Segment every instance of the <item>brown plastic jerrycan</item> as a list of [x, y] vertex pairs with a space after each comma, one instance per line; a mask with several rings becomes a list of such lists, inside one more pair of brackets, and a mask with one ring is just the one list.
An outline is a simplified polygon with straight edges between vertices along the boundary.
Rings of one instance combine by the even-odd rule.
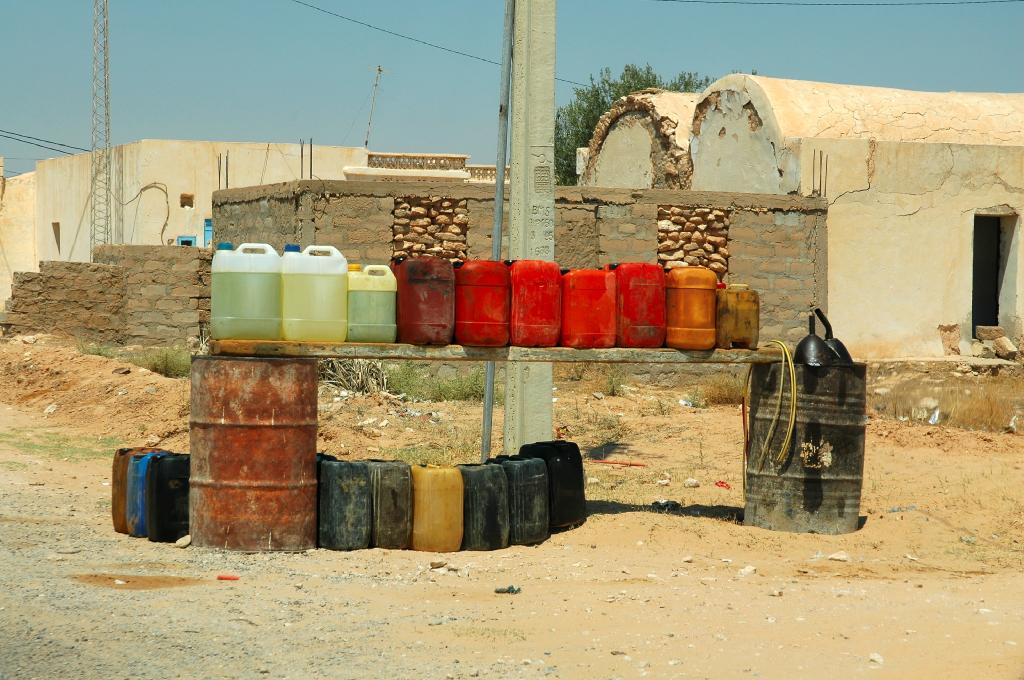
[[712, 270], [702, 267], [691, 266], [671, 269], [666, 276], [666, 291], [667, 323], [666, 346], [673, 348], [687, 350], [709, 350], [715, 348], [717, 303], [716, 291], [718, 280], [717, 275]]
[[748, 349], [757, 349], [759, 337], [759, 294], [745, 284], [734, 284], [717, 291], [717, 321], [716, 346], [721, 349], [743, 348]]

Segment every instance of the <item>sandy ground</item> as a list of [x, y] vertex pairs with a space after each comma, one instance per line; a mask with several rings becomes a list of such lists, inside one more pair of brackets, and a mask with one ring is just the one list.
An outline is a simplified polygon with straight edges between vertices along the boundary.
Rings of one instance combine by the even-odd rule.
[[[132, 369], [126, 376], [111, 372], [126, 365], [44, 340], [0, 346], [0, 678], [325, 677], [811, 678], [1024, 677], [1024, 437], [873, 420], [869, 426], [861, 531], [844, 536], [791, 535], [744, 527], [735, 520], [742, 506], [740, 463], [742, 437], [737, 407], [694, 410], [678, 405], [679, 392], [639, 387], [620, 397], [594, 398], [592, 386], [561, 382], [555, 407], [558, 426], [594, 447], [594, 455], [645, 463], [646, 467], [624, 468], [587, 463], [589, 521], [536, 547], [444, 555], [380, 550], [247, 555], [158, 544], [113, 533], [109, 517], [109, 457], [114, 447], [158, 440], [170, 449], [187, 450], [187, 383]], [[442, 455], [454, 460], [471, 459], [480, 406], [394, 402], [386, 398], [352, 397], [323, 405], [322, 448], [341, 455]], [[668, 514], [651, 511], [650, 502], [663, 498], [678, 500], [683, 510]], [[513, 584], [523, 588], [519, 595], [495, 595], [494, 588]], [[687, 476], [700, 480], [699, 488], [684, 488]], [[217, 574], [237, 574], [238, 581], [217, 581]], [[430, 570], [431, 560], [447, 560], [446, 568]], [[849, 561], [828, 559], [841, 550]]]

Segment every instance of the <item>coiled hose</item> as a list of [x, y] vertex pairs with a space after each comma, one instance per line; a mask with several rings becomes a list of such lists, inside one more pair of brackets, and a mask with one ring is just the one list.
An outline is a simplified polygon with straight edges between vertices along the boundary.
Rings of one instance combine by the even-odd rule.
[[[778, 466], [782, 466], [788, 457], [796, 422], [797, 386], [795, 364], [788, 346], [780, 340], [773, 340], [768, 343], [778, 346], [783, 354], [784, 371], [780, 382], [778, 398], [774, 415], [765, 440], [760, 445], [755, 455], [755, 469], [762, 471], [769, 456], [771, 443], [774, 437], [781, 417], [783, 397], [785, 390], [785, 379], [788, 374], [790, 386], [789, 414], [785, 437], [780, 447], [771, 457]], [[745, 491], [746, 472], [750, 450], [748, 412], [751, 394], [752, 366], [747, 371], [745, 394], [742, 409], [744, 440], [744, 463], [743, 478]]]

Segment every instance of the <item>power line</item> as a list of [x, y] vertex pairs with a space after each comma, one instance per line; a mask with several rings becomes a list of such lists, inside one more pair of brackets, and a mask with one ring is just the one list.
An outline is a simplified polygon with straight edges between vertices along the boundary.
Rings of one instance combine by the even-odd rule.
[[72, 155], [71, 152], [61, 149], [44, 145], [9, 135], [4, 134], [0, 134], [1, 137], [37, 147], [57, 152], [68, 155]]
[[649, 0], [655, 2], [664, 2], [684, 4], [762, 6], [819, 7], [903, 7], [936, 6], [991, 5], [1024, 3], [1024, 0], [915, 0], [891, 2], [822, 2], [818, 1], [802, 2], [794, 0]]
[[[308, 8], [391, 36], [407, 40], [425, 46], [485, 63], [500, 66], [500, 62], [494, 60], [451, 48], [387, 29], [331, 11], [301, 0], [288, 0], [294, 3]], [[582, 87], [587, 87], [583, 83], [556, 77], [554, 80]]]
[[80, 151], [88, 152], [90, 150], [80, 147], [62, 143], [51, 140], [35, 137], [11, 131], [0, 129], [0, 133], [5, 133], [10, 135], [14, 135], [28, 139], [68, 148]]

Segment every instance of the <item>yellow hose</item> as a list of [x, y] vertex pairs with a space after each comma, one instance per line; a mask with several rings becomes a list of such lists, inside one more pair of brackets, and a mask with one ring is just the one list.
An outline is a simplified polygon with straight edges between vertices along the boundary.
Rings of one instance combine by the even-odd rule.
[[[795, 429], [797, 396], [796, 377], [795, 366], [792, 355], [787, 345], [779, 340], [773, 340], [768, 343], [776, 345], [782, 349], [785, 370], [780, 380], [779, 393], [774, 416], [767, 435], [758, 452], [755, 468], [759, 470], [763, 469], [765, 461], [769, 455], [770, 445], [774, 437], [781, 416], [783, 396], [785, 389], [785, 379], [788, 374], [790, 385], [790, 404], [788, 421], [785, 438], [779, 449], [771, 458], [780, 466], [785, 462], [789, 454], [793, 433]], [[750, 379], [751, 374], [748, 370], [747, 391], [747, 398], [748, 404], [752, 387]]]

